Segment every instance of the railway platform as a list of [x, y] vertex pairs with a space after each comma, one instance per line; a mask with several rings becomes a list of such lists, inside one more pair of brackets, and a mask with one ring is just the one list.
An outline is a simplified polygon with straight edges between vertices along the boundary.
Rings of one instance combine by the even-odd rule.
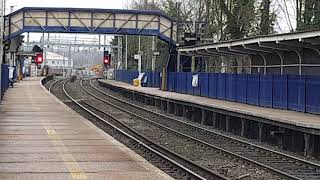
[[0, 179], [97, 179], [172, 179], [160, 170], [95, 126], [64, 104], [42, 87], [40, 82], [42, 78], [26, 78], [25, 80], [15, 84], [15, 88], [10, 88], [5, 95], [0, 107]]
[[315, 143], [319, 140], [320, 130], [320, 116], [307, 113], [303, 113], [294, 111], [268, 108], [233, 102], [225, 101], [203, 97], [177, 93], [167, 91], [163, 91], [158, 88], [140, 87], [136, 87], [129, 84], [117, 81], [100, 79], [100, 84], [109, 88], [117, 90], [126, 96], [138, 101], [157, 106], [164, 112], [185, 117], [203, 125], [214, 126], [212, 127], [234, 133], [249, 138], [255, 138], [261, 141], [269, 141], [283, 147], [285, 149], [304, 152], [305, 154], [319, 152], [320, 147]]

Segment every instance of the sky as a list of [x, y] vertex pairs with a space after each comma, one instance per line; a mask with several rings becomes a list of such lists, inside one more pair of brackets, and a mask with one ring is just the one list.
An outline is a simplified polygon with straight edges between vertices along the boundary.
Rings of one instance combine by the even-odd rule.
[[10, 7], [14, 5], [14, 11], [23, 7], [66, 7], [85, 8], [92, 8], [113, 9], [123, 9], [125, 4], [126, 0], [6, 0], [6, 12], [10, 12]]

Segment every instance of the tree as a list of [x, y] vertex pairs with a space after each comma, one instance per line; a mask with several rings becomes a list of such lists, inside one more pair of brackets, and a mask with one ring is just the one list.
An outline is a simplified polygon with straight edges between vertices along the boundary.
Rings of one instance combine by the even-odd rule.
[[315, 29], [320, 28], [320, 1], [318, 0], [296, 0], [296, 10], [297, 18], [296, 16], [297, 26], [297, 30], [302, 30]]

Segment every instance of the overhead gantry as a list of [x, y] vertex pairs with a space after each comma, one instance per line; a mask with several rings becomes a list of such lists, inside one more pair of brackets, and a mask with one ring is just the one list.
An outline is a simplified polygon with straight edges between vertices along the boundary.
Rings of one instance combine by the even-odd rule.
[[104, 9], [62, 8], [45, 8], [25, 7], [10, 14], [5, 17], [5, 40], [9, 40], [23, 33], [28, 32], [53, 33], [78, 33], [101, 34], [123, 35], [124, 34], [133, 35], [156, 36], [173, 46], [176, 45], [177, 22], [160, 11], [152, 10], [126, 10]]
[[319, 61], [320, 57], [320, 30], [316, 31], [308, 31], [291, 33], [275, 35], [261, 36], [236, 40], [220, 42], [209, 44], [203, 44], [192, 46], [178, 48], [177, 69], [179, 72], [181, 68], [180, 56], [211, 57], [212, 56], [224, 56], [236, 58], [243, 56], [248, 56], [250, 60], [249, 73], [278, 74], [320, 74], [320, 65]]

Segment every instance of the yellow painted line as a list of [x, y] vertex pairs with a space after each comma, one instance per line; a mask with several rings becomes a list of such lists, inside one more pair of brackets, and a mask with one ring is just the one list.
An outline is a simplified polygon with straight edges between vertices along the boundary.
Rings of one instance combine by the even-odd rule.
[[65, 146], [61, 138], [56, 132], [53, 128], [47, 127], [45, 126], [48, 136], [52, 141], [55, 146], [56, 144], [56, 148], [68, 169], [72, 178], [75, 180], [86, 180], [87, 178], [86, 174], [84, 173], [74, 157], [69, 153], [64, 153], [68, 151], [68, 150]]

